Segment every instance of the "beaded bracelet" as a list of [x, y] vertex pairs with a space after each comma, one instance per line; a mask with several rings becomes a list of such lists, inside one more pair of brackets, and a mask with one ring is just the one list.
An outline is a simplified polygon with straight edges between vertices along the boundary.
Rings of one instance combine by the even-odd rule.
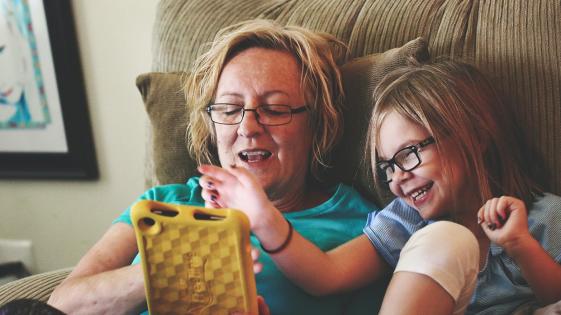
[[289, 229], [288, 234], [284, 242], [278, 247], [274, 249], [270, 250], [266, 249], [261, 243], [260, 245], [262, 250], [267, 253], [270, 254], [274, 254], [278, 253], [287, 247], [292, 237], [293, 231], [293, 227], [291, 223], [287, 220], [285, 219], [288, 224]]

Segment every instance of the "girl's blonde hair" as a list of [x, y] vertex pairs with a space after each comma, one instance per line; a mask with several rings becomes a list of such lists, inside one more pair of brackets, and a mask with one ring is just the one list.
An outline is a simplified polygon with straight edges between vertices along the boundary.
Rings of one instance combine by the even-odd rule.
[[[434, 138], [443, 163], [443, 171], [447, 174], [451, 173], [449, 156], [446, 152], [455, 152], [466, 170], [474, 175], [469, 183], [479, 188], [479, 197], [482, 206], [490, 198], [502, 195], [508, 195], [523, 199], [528, 205], [534, 198], [534, 194], [542, 192], [531, 171], [531, 156], [518, 132], [510, 108], [506, 107], [485, 77], [472, 65], [450, 60], [442, 60], [429, 64], [420, 64], [412, 60], [409, 65], [394, 71], [384, 78], [375, 91], [374, 96], [374, 107], [370, 122], [368, 140], [371, 163], [374, 169], [378, 158], [375, 152], [379, 142], [379, 130], [384, 119], [390, 112], [395, 112], [425, 128]], [[378, 193], [382, 186], [374, 175]], [[445, 151], [442, 145], [446, 141]]]
[[257, 47], [289, 52], [294, 56], [301, 68], [301, 85], [305, 93], [311, 128], [314, 132], [312, 146], [312, 155], [309, 170], [316, 179], [320, 179], [321, 170], [328, 166], [328, 155], [342, 135], [343, 129], [342, 106], [344, 96], [341, 77], [338, 67], [346, 50], [344, 45], [334, 37], [328, 34], [318, 33], [296, 26], [282, 26], [269, 20], [251, 20], [224, 29], [218, 33], [209, 51], [196, 60], [192, 74], [187, 80], [185, 87], [187, 104], [190, 117], [187, 131], [188, 149], [199, 164], [206, 163], [218, 164], [216, 145], [216, 137], [213, 124], [204, 110], [214, 98], [221, 72], [227, 62], [240, 52], [249, 48]]

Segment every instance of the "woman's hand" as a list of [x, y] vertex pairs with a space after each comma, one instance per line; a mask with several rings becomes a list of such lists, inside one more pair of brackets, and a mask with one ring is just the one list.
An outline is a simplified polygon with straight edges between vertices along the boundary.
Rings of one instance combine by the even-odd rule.
[[504, 248], [508, 252], [513, 248], [519, 245], [529, 237], [531, 238], [528, 228], [527, 210], [523, 201], [513, 197], [503, 196], [499, 198], [493, 198], [487, 201], [479, 210], [477, 215], [478, 221], [484, 231], [491, 241]]
[[210, 165], [200, 165], [198, 171], [202, 174], [199, 183], [202, 188], [202, 196], [205, 201], [205, 206], [212, 208], [233, 208], [243, 211], [249, 218], [252, 230], [265, 228], [275, 220], [271, 220], [278, 211], [272, 204], [261, 186], [257, 181], [253, 175], [243, 168], [232, 167], [228, 169]]
[[[269, 308], [264, 299], [262, 296], [257, 296], [258, 311], [258, 315], [270, 315], [270, 312]], [[230, 314], [233, 315], [255, 315], [257, 314], [253, 314], [241, 312], [234, 312]]]
[[260, 253], [259, 250], [253, 247], [251, 247], [251, 255], [253, 263], [253, 272], [256, 274], [262, 271], [263, 267], [262, 263], [259, 262], [259, 257]]

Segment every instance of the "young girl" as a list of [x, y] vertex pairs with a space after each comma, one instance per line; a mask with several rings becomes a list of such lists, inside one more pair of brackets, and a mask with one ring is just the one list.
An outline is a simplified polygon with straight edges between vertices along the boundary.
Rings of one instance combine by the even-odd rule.
[[[369, 129], [369, 140], [372, 164], [377, 174], [375, 181], [378, 187], [388, 187], [397, 198], [383, 210], [370, 215], [363, 235], [325, 254], [295, 232], [268, 200], [251, 175], [245, 170], [234, 166], [228, 170], [205, 165], [198, 168], [204, 175], [200, 181], [207, 205], [213, 207], [230, 207], [242, 209], [250, 218], [253, 233], [259, 238], [263, 248], [276, 250], [271, 255], [280, 268], [295, 282], [312, 294], [323, 295], [359, 287], [393, 273], [380, 313], [385, 314], [455, 314], [468, 313], [507, 314], [532, 311], [561, 299], [561, 197], [541, 192], [528, 169], [532, 162], [507, 110], [483, 76], [473, 66], [451, 61], [423, 65], [414, 64], [398, 70], [387, 76], [376, 90], [374, 108]], [[539, 310], [548, 311], [561, 307], [561, 302]]]

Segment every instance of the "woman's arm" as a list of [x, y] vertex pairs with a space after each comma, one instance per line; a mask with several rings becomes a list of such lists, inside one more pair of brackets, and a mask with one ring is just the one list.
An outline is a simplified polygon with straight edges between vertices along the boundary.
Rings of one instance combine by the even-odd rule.
[[[373, 281], [390, 272], [389, 266], [385, 262], [378, 254], [371, 243], [365, 235], [360, 236], [326, 253], [294, 231], [291, 239], [286, 247], [279, 252], [270, 255], [282, 272], [292, 281], [312, 295], [325, 295], [357, 288]], [[228, 207], [242, 210], [248, 215], [253, 233], [257, 236], [262, 246], [268, 249], [275, 249], [285, 242], [289, 233], [289, 225], [282, 215], [268, 199], [264, 191], [249, 172], [241, 168], [232, 169], [228, 171], [218, 167], [205, 165], [198, 168], [203, 175], [200, 180], [200, 184], [203, 189], [203, 197], [209, 206], [218, 207]]]
[[104, 235], [85, 255], [71, 273], [55, 290], [49, 299], [48, 303], [68, 314], [112, 314], [139, 313], [145, 306], [145, 293], [141, 265], [128, 266], [138, 251], [133, 228], [125, 223], [117, 223], [112, 225]]
[[561, 300], [561, 265], [554, 261], [537, 240], [533, 238], [529, 231], [526, 206], [521, 200], [511, 197], [505, 196], [491, 199], [479, 210], [478, 217], [483, 229], [491, 241], [503, 247], [508, 255], [514, 259], [539, 301], [545, 304], [549, 304]]

